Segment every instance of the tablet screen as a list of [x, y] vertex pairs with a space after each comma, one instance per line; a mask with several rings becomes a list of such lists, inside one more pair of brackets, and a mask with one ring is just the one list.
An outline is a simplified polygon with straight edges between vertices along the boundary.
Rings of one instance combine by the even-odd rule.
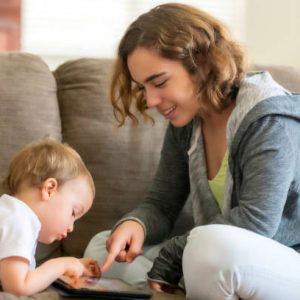
[[101, 291], [130, 291], [134, 288], [124, 282], [118, 279], [99, 278], [87, 277], [84, 276], [77, 279], [75, 283], [71, 281], [73, 280], [72, 279], [66, 276], [61, 276], [60, 279], [61, 280], [69, 285], [73, 288], [78, 289], [85, 289]]
[[141, 288], [133, 286], [119, 279], [108, 278], [104, 278], [80, 277], [74, 281], [74, 280], [67, 276], [62, 276], [53, 283], [54, 287], [58, 288], [64, 296], [69, 295], [106, 297], [108, 296], [113, 299], [146, 299], [151, 297], [152, 295], [151, 291], [147, 288]]

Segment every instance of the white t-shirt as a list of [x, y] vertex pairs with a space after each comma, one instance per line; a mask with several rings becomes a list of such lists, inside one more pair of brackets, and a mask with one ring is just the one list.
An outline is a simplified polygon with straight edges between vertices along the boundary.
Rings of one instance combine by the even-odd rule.
[[0, 197], [0, 260], [8, 257], [15, 256], [23, 257], [29, 261], [30, 267], [31, 269], [35, 268], [35, 254], [38, 236], [41, 226], [39, 219], [28, 205], [14, 197], [5, 194]]

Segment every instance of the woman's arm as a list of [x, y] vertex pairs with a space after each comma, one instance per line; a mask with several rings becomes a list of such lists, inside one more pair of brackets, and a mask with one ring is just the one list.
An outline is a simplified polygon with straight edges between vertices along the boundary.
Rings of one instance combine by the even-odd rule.
[[183, 128], [175, 128], [170, 124], [168, 128], [165, 137], [158, 168], [151, 187], [144, 201], [135, 209], [123, 217], [125, 218], [132, 218], [140, 220], [144, 226], [146, 239], [146, 243], [157, 243], [161, 241], [169, 235], [178, 216], [189, 194], [189, 171], [187, 153], [192, 125], [192, 123]]
[[100, 275], [100, 269], [96, 261], [91, 259], [79, 259], [72, 257], [64, 257], [52, 259], [47, 261], [37, 268], [32, 270], [29, 269], [29, 265], [27, 260], [21, 257], [9, 257], [0, 261], [0, 276], [3, 289], [7, 292], [17, 295], [31, 295], [41, 291], [48, 287], [50, 284], [63, 274], [76, 278], [83, 275], [99, 277]]

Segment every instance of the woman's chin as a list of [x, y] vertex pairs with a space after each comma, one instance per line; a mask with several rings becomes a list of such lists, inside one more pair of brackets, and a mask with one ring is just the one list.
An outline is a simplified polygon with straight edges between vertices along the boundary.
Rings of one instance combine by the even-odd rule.
[[171, 124], [175, 127], [179, 127], [178, 128], [186, 126], [191, 120], [190, 119], [186, 120], [182, 119], [178, 119], [174, 118], [175, 119], [170, 120]]

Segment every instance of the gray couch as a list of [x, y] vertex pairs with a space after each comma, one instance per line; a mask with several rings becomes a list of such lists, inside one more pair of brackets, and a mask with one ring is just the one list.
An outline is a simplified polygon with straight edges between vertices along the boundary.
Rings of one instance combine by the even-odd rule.
[[[6, 173], [9, 161], [18, 148], [24, 144], [47, 135], [53, 136], [68, 143], [78, 151], [86, 163], [94, 178], [96, 187], [96, 198], [90, 211], [76, 223], [74, 231], [66, 239], [47, 246], [43, 245], [38, 245], [37, 258], [38, 264], [50, 257], [65, 255], [82, 256], [87, 243], [93, 235], [100, 231], [108, 229], [125, 213], [134, 207], [140, 202], [148, 187], [154, 174], [159, 158], [160, 149], [167, 123], [153, 111], [155, 124], [145, 123], [141, 120], [139, 126], [133, 126], [129, 121], [123, 128], [118, 128], [114, 119], [108, 95], [109, 87], [109, 80], [113, 61], [105, 59], [81, 59], [64, 63], [52, 73], [46, 65], [39, 57], [31, 54], [17, 53], [1, 53], [0, 58], [0, 178]], [[290, 67], [272, 67], [256, 66], [255, 69], [268, 69], [279, 82], [291, 90], [300, 92], [300, 72]], [[190, 209], [188, 204], [184, 210], [175, 230], [180, 233], [191, 227]], [[6, 294], [0, 294], [0, 299], [9, 296]]]

